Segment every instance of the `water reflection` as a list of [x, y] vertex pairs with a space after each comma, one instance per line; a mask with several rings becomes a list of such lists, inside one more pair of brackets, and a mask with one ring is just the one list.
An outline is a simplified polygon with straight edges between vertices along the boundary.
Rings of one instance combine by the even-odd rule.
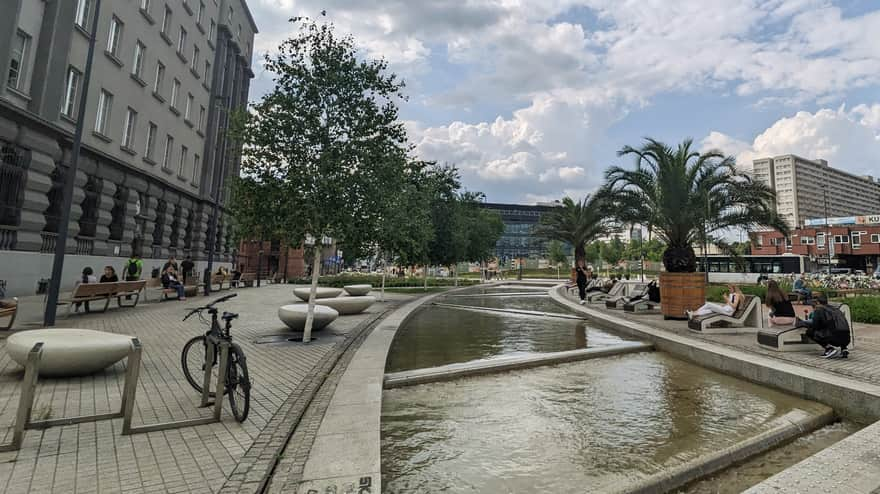
[[391, 347], [386, 367], [389, 372], [435, 366], [519, 353], [551, 352], [617, 344], [625, 340], [620, 337], [592, 327], [585, 321], [580, 320], [530, 316], [492, 312], [479, 312], [441, 307], [429, 307], [419, 311], [399, 330]]
[[766, 429], [768, 422], [795, 407], [808, 408], [810, 403], [655, 353], [624, 356], [386, 391], [383, 402], [382, 467], [386, 492], [591, 492], [657, 472], [727, 446]]

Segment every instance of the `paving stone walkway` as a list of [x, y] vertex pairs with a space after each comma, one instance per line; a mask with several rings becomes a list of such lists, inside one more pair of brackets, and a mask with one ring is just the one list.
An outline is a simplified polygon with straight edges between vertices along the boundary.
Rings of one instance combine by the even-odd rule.
[[[363, 315], [341, 317], [310, 343], [256, 343], [260, 337], [290, 333], [277, 317], [277, 307], [293, 300], [291, 285], [273, 285], [237, 290], [238, 296], [221, 307], [241, 315], [233, 324], [233, 338], [244, 348], [253, 385], [250, 415], [243, 425], [234, 421], [225, 401], [223, 419], [220, 423], [122, 437], [120, 419], [26, 431], [22, 450], [0, 454], [0, 493], [175, 492], [251, 492], [264, 480], [266, 471], [273, 465], [269, 453], [286, 442], [294, 425], [336, 361], [369, 324], [386, 311], [412, 296], [388, 295], [388, 302], [376, 304]], [[206, 329], [196, 321], [181, 322], [185, 308], [204, 304], [208, 299], [199, 297], [183, 302], [172, 301], [140, 305], [133, 309], [114, 309], [104, 314], [79, 315], [59, 320], [57, 327], [89, 328], [139, 337], [144, 347], [133, 425], [210, 416], [210, 409], [198, 409], [200, 395], [187, 384], [180, 367], [180, 351], [186, 341]], [[77, 378], [39, 380], [33, 418], [56, 418], [117, 411], [124, 381], [124, 361], [95, 375]], [[0, 443], [9, 443], [24, 370], [5, 355], [5, 340], [0, 340]]]

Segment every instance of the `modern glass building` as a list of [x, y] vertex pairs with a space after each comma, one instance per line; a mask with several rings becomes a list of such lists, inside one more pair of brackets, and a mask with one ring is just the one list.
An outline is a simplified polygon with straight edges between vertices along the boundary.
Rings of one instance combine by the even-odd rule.
[[502, 262], [520, 258], [531, 259], [542, 258], [546, 253], [546, 240], [535, 236], [533, 232], [535, 227], [539, 223], [541, 216], [557, 207], [555, 204], [521, 205], [517, 204], [483, 203], [482, 207], [498, 212], [504, 224], [504, 232], [496, 244], [495, 255]]

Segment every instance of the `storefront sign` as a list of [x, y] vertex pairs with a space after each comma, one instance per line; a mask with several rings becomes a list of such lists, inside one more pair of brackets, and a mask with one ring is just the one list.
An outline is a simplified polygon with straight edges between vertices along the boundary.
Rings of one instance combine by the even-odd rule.
[[806, 219], [804, 223], [805, 227], [816, 226], [823, 226], [827, 225], [831, 226], [846, 225], [865, 225], [880, 224], [880, 215], [864, 215], [862, 216], [839, 217], [831, 218], [827, 218]]

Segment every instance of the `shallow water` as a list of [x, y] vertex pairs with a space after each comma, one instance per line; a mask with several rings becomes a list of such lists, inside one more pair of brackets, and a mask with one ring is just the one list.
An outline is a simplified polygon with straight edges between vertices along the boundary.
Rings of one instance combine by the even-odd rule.
[[797, 439], [788, 444], [770, 451], [691, 485], [679, 492], [689, 494], [737, 494], [790, 467], [843, 439], [862, 428], [853, 422], [841, 422], [820, 429]]
[[449, 296], [437, 300], [438, 303], [443, 303], [484, 307], [539, 311], [552, 313], [569, 314], [575, 314], [573, 312], [555, 302], [548, 296], [540, 294], [535, 295], [521, 296], [483, 296], [479, 297], [469, 296], [465, 297]]
[[382, 423], [382, 480], [386, 492], [591, 492], [645, 476], [730, 445], [767, 429], [770, 421], [795, 408], [810, 408], [808, 402], [656, 353], [643, 353], [390, 390], [384, 393]]
[[[392, 344], [386, 365], [388, 372], [430, 367], [512, 354], [552, 352], [591, 347], [602, 347], [621, 343], [626, 340], [618, 336], [592, 327], [585, 321], [581, 320], [492, 312], [482, 312], [442, 307], [426, 307], [418, 311], [398, 332]], [[512, 308], [511, 299], [501, 298], [500, 306]], [[529, 310], [539, 310], [533, 304], [521, 307]], [[478, 305], [472, 302], [481, 299], [460, 299], [469, 300], [465, 305]], [[450, 303], [460, 303], [449, 298], [442, 301]]]

